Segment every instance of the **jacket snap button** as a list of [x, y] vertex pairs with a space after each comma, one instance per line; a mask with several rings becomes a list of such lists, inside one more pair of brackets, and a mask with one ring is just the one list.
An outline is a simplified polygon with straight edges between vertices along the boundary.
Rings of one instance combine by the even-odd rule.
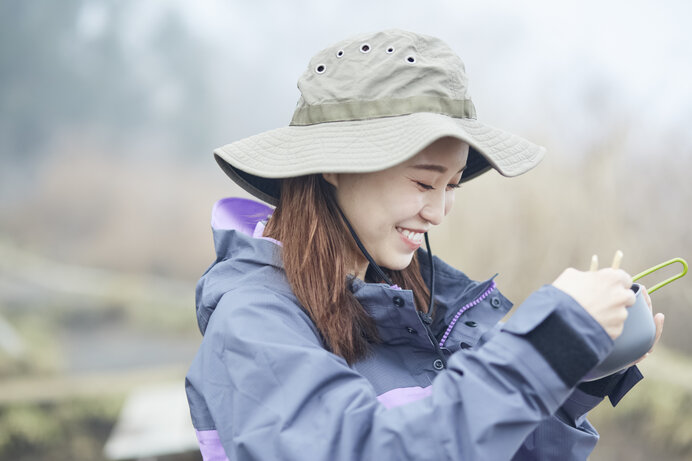
[[494, 297], [492, 298], [491, 299], [491, 304], [493, 308], [499, 308], [501, 304], [501, 302], [499, 298], [498, 297]]
[[470, 327], [476, 327], [477, 325], [477, 323], [473, 321], [466, 321], [465, 324]]
[[444, 365], [441, 359], [437, 359], [433, 361], [433, 366], [435, 370], [442, 370], [444, 367]]
[[410, 327], [408, 327], [405, 329], [409, 332], [408, 333], [412, 334], [416, 334], [417, 332], [414, 328]]
[[405, 303], [405, 302], [402, 298], [398, 296], [394, 296], [392, 300], [394, 305], [398, 307], [403, 307]]

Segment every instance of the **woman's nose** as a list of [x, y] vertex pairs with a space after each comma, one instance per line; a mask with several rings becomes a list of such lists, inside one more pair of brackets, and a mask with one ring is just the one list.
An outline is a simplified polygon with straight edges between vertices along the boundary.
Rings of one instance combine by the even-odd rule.
[[440, 225], [446, 213], [446, 195], [442, 190], [442, 193], [433, 194], [429, 194], [426, 202], [421, 212], [421, 217], [433, 225]]

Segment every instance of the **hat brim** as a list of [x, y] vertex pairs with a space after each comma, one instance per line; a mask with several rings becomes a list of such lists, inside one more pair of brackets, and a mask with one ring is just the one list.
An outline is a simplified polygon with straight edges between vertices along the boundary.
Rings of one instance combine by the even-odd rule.
[[438, 139], [445, 137], [455, 137], [469, 144], [470, 150], [467, 167], [462, 177], [463, 183], [494, 167], [502, 176], [512, 177], [524, 173], [537, 165], [545, 154], [545, 149], [520, 137], [469, 118], [455, 118], [440, 114], [423, 112], [400, 116], [350, 121], [331, 122], [305, 126], [289, 126], [269, 131], [228, 144], [214, 150], [216, 160], [229, 177], [251, 194], [273, 205], [278, 203], [280, 179], [318, 173], [334, 172], [341, 173], [363, 173], [383, 170], [407, 160]]

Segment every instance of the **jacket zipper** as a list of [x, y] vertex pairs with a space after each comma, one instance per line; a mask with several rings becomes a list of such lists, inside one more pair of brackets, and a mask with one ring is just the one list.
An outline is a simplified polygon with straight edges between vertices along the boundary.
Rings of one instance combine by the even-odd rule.
[[486, 298], [496, 287], [495, 281], [492, 281], [490, 286], [478, 297], [472, 301], [463, 306], [459, 309], [450, 323], [438, 345], [439, 348], [442, 348], [449, 335], [453, 329], [456, 323], [460, 317], [465, 311], [474, 306], [478, 304]]

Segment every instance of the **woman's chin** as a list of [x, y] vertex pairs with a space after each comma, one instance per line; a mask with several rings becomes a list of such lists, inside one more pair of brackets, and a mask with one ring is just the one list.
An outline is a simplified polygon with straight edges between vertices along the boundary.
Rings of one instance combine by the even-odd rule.
[[410, 265], [413, 258], [413, 253], [407, 255], [403, 255], [396, 257], [389, 258], [381, 263], [378, 262], [379, 265], [388, 269], [398, 271], [406, 269]]

